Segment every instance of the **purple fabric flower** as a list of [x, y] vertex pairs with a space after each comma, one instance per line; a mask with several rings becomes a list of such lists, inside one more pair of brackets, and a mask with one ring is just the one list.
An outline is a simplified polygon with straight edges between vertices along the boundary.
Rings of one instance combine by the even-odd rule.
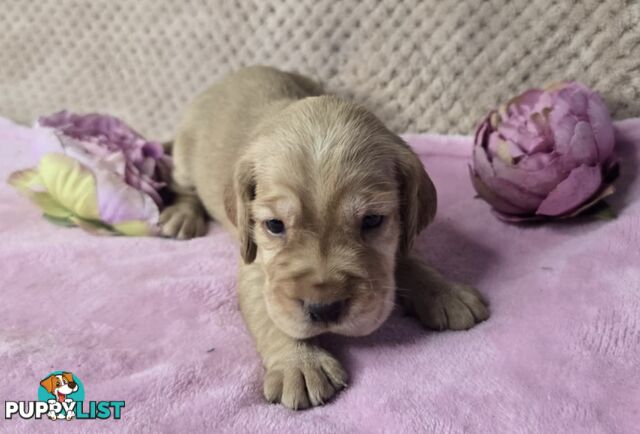
[[162, 199], [158, 191], [170, 181], [171, 160], [164, 152], [160, 143], [148, 141], [119, 119], [111, 116], [99, 114], [91, 114], [81, 115], [62, 111], [51, 115], [39, 118], [37, 122], [37, 126], [54, 128], [57, 133], [73, 138], [82, 143], [82, 149], [89, 155], [92, 160], [111, 160], [123, 174], [125, 182], [132, 187], [149, 195], [160, 208], [163, 206]]
[[600, 96], [581, 84], [569, 81], [545, 90], [532, 89], [513, 99], [497, 110], [493, 110], [479, 126], [475, 135], [471, 179], [478, 194], [490, 204], [497, 216], [505, 220], [516, 221], [564, 218], [576, 215], [613, 191], [612, 182], [617, 174], [617, 165], [613, 154], [614, 144], [613, 125], [606, 107]]

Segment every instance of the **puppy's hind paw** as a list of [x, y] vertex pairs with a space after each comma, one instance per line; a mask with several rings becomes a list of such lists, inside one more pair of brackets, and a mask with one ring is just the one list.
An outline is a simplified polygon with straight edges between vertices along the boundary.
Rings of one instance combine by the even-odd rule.
[[435, 292], [426, 291], [413, 300], [415, 313], [422, 324], [429, 329], [440, 330], [450, 329], [455, 330], [465, 330], [489, 318], [490, 313], [487, 304], [479, 292], [474, 288], [464, 285], [455, 284], [443, 290]]
[[264, 379], [264, 396], [270, 402], [278, 402], [291, 409], [298, 410], [314, 406], [323, 405], [347, 384], [348, 378], [347, 374], [338, 361], [324, 350], [316, 349], [316, 351], [303, 351], [292, 358], [280, 361], [268, 369]]
[[161, 212], [159, 223], [161, 226], [161, 232], [163, 236], [180, 239], [189, 239], [205, 235], [207, 231], [206, 217], [204, 213], [194, 207], [193, 205], [185, 203], [179, 203], [166, 208]]

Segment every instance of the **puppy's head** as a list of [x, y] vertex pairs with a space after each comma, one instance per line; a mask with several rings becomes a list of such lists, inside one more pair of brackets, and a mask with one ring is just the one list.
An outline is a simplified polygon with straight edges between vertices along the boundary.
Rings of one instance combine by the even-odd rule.
[[58, 375], [52, 375], [42, 380], [40, 384], [50, 393], [55, 395], [57, 392], [63, 394], [68, 394], [72, 393], [78, 389], [77, 385], [74, 381], [72, 374], [68, 372], [64, 372]]
[[325, 332], [353, 335], [366, 335], [378, 328], [390, 314], [394, 301], [395, 284], [394, 275], [396, 254], [408, 252], [418, 232], [433, 219], [436, 207], [436, 192], [420, 161], [401, 139], [387, 130], [377, 118], [361, 107], [332, 97], [323, 96], [304, 99], [291, 104], [259, 126], [248, 151], [237, 165], [233, 185], [228, 190], [227, 213], [238, 229], [243, 260], [247, 263], [258, 261], [263, 266], [267, 280], [264, 296], [270, 317], [285, 333], [298, 338], [306, 338]]

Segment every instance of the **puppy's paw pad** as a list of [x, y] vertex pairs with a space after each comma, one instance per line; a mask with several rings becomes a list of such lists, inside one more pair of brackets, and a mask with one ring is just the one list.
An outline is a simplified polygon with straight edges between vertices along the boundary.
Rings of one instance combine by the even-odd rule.
[[453, 285], [452, 287], [437, 293], [425, 293], [424, 297], [416, 302], [415, 310], [419, 319], [427, 328], [438, 330], [452, 329], [453, 330], [465, 330], [471, 328], [476, 324], [489, 318], [489, 308], [479, 292], [475, 289], [471, 287], [463, 285]]
[[191, 206], [183, 204], [177, 204], [168, 207], [163, 210], [160, 216], [159, 224], [161, 225], [161, 232], [163, 236], [180, 239], [189, 239], [205, 235], [207, 231], [207, 226], [205, 216], [200, 212], [196, 210]]
[[348, 376], [338, 361], [327, 353], [322, 352], [298, 356], [292, 360], [287, 360], [276, 364], [267, 371], [264, 381], [264, 396], [270, 402], [278, 402], [286, 407], [296, 410], [304, 409], [313, 406], [323, 405], [347, 384]]

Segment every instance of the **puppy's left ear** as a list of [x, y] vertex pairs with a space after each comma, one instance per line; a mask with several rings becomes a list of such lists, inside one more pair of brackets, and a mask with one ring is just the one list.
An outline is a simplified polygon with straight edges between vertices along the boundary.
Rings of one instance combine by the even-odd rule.
[[55, 376], [52, 375], [44, 379], [40, 382], [41, 386], [45, 388], [49, 393], [53, 393], [54, 389], [55, 389], [54, 382]]
[[64, 372], [61, 374], [63, 377], [63, 378], [67, 379], [68, 382], [74, 382], [72, 373], [68, 372]]
[[248, 264], [254, 261], [257, 253], [257, 246], [253, 239], [254, 222], [251, 216], [250, 209], [250, 203], [255, 197], [255, 191], [256, 187], [254, 170], [254, 166], [252, 162], [246, 158], [239, 161], [234, 171], [233, 179], [226, 187], [224, 193], [224, 203], [227, 216], [231, 222], [236, 227], [241, 248], [241, 255], [245, 263]]
[[402, 222], [402, 229], [399, 248], [401, 253], [407, 255], [410, 251], [415, 239], [422, 229], [432, 222], [435, 216], [437, 207], [437, 194], [435, 188], [422, 163], [417, 156], [404, 141], [398, 139], [400, 143], [398, 157], [396, 164], [397, 173], [400, 190], [400, 214]]

